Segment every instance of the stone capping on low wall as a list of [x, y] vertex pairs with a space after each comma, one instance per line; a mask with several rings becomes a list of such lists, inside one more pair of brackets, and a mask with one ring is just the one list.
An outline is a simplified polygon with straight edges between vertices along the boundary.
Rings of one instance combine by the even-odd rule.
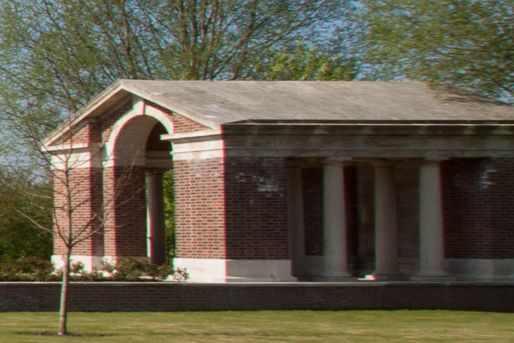
[[[216, 284], [168, 282], [73, 282], [70, 287], [69, 307], [71, 311], [197, 311], [224, 310], [317, 310], [426, 309], [459, 310], [514, 312], [514, 282], [453, 282], [441, 283], [419, 282], [364, 282], [330, 283], [301, 282], [287, 283], [240, 283]], [[0, 282], [0, 311], [57, 311], [60, 282]]]

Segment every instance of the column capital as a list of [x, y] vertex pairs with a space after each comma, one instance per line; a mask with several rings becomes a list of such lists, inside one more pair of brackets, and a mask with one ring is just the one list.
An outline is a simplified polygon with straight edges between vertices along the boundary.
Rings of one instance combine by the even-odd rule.
[[150, 167], [145, 169], [146, 173], [150, 174], [151, 175], [161, 175], [165, 173], [168, 169], [160, 168], [159, 168]]
[[376, 168], [391, 168], [394, 166], [394, 162], [393, 160], [385, 159], [367, 159], [363, 162], [367, 163]]
[[347, 157], [327, 157], [322, 160], [322, 164], [325, 166], [331, 166], [329, 165], [338, 166], [343, 166], [349, 163], [352, 159], [353, 158]]
[[427, 153], [422, 160], [422, 162], [429, 163], [438, 163], [443, 161], [449, 159], [449, 157], [445, 155], [440, 153], [433, 152], [431, 153]]
[[439, 168], [442, 162], [446, 160], [447, 160], [447, 158], [439, 157], [426, 157], [428, 158], [421, 159], [417, 161], [417, 163], [418, 167], [422, 168], [426, 168], [435, 167]]

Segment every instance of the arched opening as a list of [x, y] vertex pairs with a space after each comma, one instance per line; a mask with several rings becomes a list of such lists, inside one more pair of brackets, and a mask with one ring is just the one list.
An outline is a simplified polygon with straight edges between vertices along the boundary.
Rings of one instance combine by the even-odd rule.
[[167, 254], [165, 212], [165, 204], [164, 197], [171, 197], [163, 192], [163, 180], [166, 172], [170, 171], [172, 167], [170, 152], [172, 147], [169, 142], [161, 140], [161, 135], [169, 133], [165, 126], [158, 120], [150, 116], [142, 115], [131, 117], [119, 127], [114, 141], [111, 159], [114, 172], [114, 180], [112, 185], [115, 207], [115, 215], [110, 227], [114, 232], [112, 239], [114, 240], [114, 256], [147, 257], [152, 264], [166, 264]]
[[167, 240], [171, 238], [167, 234], [168, 228], [166, 227], [165, 198], [170, 196], [164, 193], [164, 187], [165, 173], [171, 169], [170, 154], [171, 146], [169, 142], [160, 140], [160, 136], [168, 132], [161, 123], [156, 123], [148, 137], [145, 148], [146, 164], [147, 169], [146, 174], [146, 193], [147, 215], [147, 254], [151, 263], [161, 265], [167, 263], [167, 247], [171, 246]]

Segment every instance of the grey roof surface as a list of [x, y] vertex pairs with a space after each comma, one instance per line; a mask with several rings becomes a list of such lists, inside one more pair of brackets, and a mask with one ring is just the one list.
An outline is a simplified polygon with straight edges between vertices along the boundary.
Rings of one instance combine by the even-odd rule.
[[219, 125], [249, 121], [408, 121], [514, 121], [514, 106], [502, 105], [448, 93], [438, 92], [421, 82], [330, 81], [162, 81], [118, 80], [122, 88], [178, 113]]

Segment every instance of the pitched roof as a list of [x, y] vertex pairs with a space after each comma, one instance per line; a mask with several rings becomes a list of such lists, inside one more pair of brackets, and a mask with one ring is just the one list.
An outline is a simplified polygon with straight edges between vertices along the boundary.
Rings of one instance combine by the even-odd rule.
[[[427, 122], [434, 121], [452, 122], [495, 121], [514, 121], [514, 106], [502, 105], [473, 98], [433, 90], [427, 84], [420, 82], [335, 81], [161, 81], [139, 80], [118, 80], [75, 114], [73, 122], [77, 122], [85, 118], [100, 116], [113, 104], [128, 96], [135, 95], [212, 128], [238, 123], [263, 121], [288, 122], [358, 122], [381, 121], [393, 123], [403, 121]], [[62, 126], [49, 136], [50, 140], [66, 129]]]
[[313, 121], [357, 121], [380, 120], [388, 121], [405, 120], [514, 120], [514, 107], [488, 103], [461, 96], [439, 93], [429, 88], [427, 84], [419, 82], [323, 81], [155, 81], [121, 80], [120, 82], [129, 90], [135, 91], [141, 96], [178, 113], [182, 111], [199, 116], [220, 125], [234, 122], [267, 120], [278, 121], [302, 120]]

